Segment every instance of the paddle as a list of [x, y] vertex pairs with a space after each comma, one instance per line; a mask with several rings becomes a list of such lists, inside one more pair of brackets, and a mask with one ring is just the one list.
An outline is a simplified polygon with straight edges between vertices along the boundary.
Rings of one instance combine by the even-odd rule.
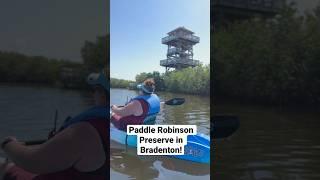
[[239, 120], [237, 116], [229, 115], [214, 115], [211, 120], [212, 125], [213, 129], [211, 132], [213, 133], [213, 138], [216, 139], [226, 138], [230, 136], [234, 133], [239, 129], [240, 124]]
[[[211, 118], [211, 123], [213, 123], [213, 128], [212, 132], [213, 134], [213, 138], [216, 139], [226, 138], [230, 136], [236, 132], [239, 128], [240, 124], [238, 117], [231, 115], [216, 115]], [[44, 143], [47, 140], [34, 140], [32, 141], [26, 141], [25, 144], [28, 145], [35, 145]]]
[[[234, 133], [239, 129], [240, 123], [238, 117], [233, 115], [214, 115], [210, 120], [212, 124], [214, 125], [210, 127], [213, 127], [213, 138], [216, 139], [226, 138], [230, 136]], [[168, 105], [180, 105], [184, 103], [186, 99], [182, 98], [174, 98], [161, 103]]]
[[[49, 133], [49, 138], [54, 136], [56, 134], [57, 126], [58, 115], [58, 111], [56, 108], [55, 112], [54, 121], [54, 127]], [[25, 142], [25, 145], [35, 145], [44, 143], [46, 140], [32, 140], [34, 141], [29, 141]], [[65, 120], [66, 121], [68, 118]]]
[[29, 146], [30, 145], [37, 145], [45, 143], [47, 140], [33, 140], [31, 141], [27, 141], [26, 140], [25, 145]]
[[54, 127], [49, 133], [49, 138], [53, 137], [56, 133], [57, 127], [58, 114], [58, 110], [56, 108], [54, 119]]
[[[170, 105], [174, 105], [172, 106], [178, 105], [182, 105], [185, 101], [185, 99], [183, 98], [172, 98], [172, 99], [165, 101], [160, 102], [161, 104]], [[120, 107], [125, 107], [123, 106], [117, 106]]]
[[168, 100], [164, 102], [160, 102], [165, 104], [168, 105], [180, 105], [184, 103], [185, 101], [185, 99], [183, 98], [175, 98]]

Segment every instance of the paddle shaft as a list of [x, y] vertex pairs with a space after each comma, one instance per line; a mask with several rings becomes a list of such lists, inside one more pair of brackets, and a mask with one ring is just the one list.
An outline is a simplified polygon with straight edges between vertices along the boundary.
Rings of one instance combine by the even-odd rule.
[[[182, 105], [185, 101], [185, 99], [183, 98], [172, 98], [172, 99], [164, 101], [159, 102], [162, 104], [169, 105]], [[117, 106], [120, 107], [124, 107], [122, 106]], [[127, 100], [127, 102], [126, 105], [128, 102]]]
[[57, 126], [58, 112], [58, 111], [56, 108], [54, 119], [54, 127], [53, 132], [56, 132]]
[[25, 145], [29, 146], [32, 145], [37, 145], [42, 144], [48, 140], [33, 140], [31, 141], [27, 141], [26, 140]]

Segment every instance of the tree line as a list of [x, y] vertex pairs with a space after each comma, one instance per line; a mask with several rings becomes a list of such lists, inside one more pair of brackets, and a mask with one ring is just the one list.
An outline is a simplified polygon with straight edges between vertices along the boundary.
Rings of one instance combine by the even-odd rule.
[[149, 72], [144, 72], [136, 75], [134, 83], [123, 80], [114, 81], [111, 78], [111, 87], [120, 87], [116, 86], [115, 82], [128, 82], [123, 84], [122, 88], [131, 88], [135, 89], [137, 84], [141, 83], [145, 80], [149, 78], [153, 78], [155, 82], [156, 86], [156, 91], [166, 91], [178, 93], [183, 93], [203, 95], [210, 95], [210, 65], [201, 65], [201, 66], [179, 70], [170, 71], [166, 73], [161, 73], [157, 71]]
[[132, 86], [131, 83], [135, 84], [134, 83], [134, 81], [119, 79], [115, 78], [111, 78], [110, 81], [110, 87], [113, 88], [135, 88], [130, 86]]
[[318, 7], [312, 12], [307, 12], [303, 15], [299, 15], [297, 9], [293, 6], [287, 6], [276, 16], [272, 19], [264, 19], [254, 18], [250, 20], [232, 23], [226, 27], [218, 29], [211, 36], [213, 43], [213, 49], [211, 57], [213, 57], [213, 83], [215, 97], [219, 97], [226, 96], [245, 100], [261, 102], [267, 104], [279, 104], [283, 105], [294, 104], [320, 104], [320, 7]]
[[6, 52], [0, 51], [0, 82], [25, 83], [39, 83], [52, 84], [56, 83], [59, 79], [59, 69], [66, 66], [71, 67], [77, 67], [81, 65], [80, 63], [76, 63], [64, 60], [50, 59], [45, 57], [39, 56], [27, 56], [19, 53], [13, 52]]
[[52, 59], [41, 56], [28, 56], [20, 53], [0, 51], [0, 82], [5, 83], [35, 83], [51, 85], [58, 85], [67, 86], [71, 83], [73, 87], [80, 88], [86, 86], [86, 78], [89, 73], [94, 72], [101, 72], [105, 66], [105, 71], [109, 72], [108, 68], [106, 68], [108, 52], [106, 52], [107, 48], [107, 41], [110, 36], [97, 37], [96, 42], [85, 41], [81, 50], [82, 62], [73, 62], [69, 60], [61, 59]]

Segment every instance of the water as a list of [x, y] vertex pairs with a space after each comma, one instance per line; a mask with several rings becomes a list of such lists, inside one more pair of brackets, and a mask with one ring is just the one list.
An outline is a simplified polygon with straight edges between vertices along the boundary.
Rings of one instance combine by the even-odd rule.
[[[133, 179], [141, 180], [158, 179], [162, 180], [181, 179], [188, 180], [201, 179], [205, 180], [210, 179], [210, 166], [208, 165], [190, 162], [167, 157], [141, 156], [137, 156], [135, 148], [130, 148], [126, 150], [117, 150], [112, 148], [114, 144], [111, 144], [111, 156], [110, 160], [111, 170], [110, 168], [111, 179], [120, 179], [118, 180]], [[210, 108], [210, 99], [207, 97], [203, 97], [187, 95], [167, 93], [159, 93], [160, 98], [162, 101], [177, 97], [182, 97], [186, 99], [186, 101], [183, 105], [177, 106], [171, 106], [165, 105], [157, 117], [156, 124], [194, 124], [198, 126], [198, 131], [205, 134], [209, 134]], [[127, 99], [130, 100], [130, 98], [136, 96], [137, 92], [124, 89], [111, 89], [110, 96], [110, 104], [122, 105], [126, 103]]]
[[[84, 92], [43, 87], [11, 86], [5, 85], [0, 85], [0, 139], [12, 134], [20, 140], [27, 140], [42, 139], [46, 138], [49, 131], [53, 128], [55, 109], [58, 109], [59, 114], [58, 117], [60, 125], [66, 117], [70, 115], [75, 115], [92, 105], [91, 94]], [[131, 148], [126, 151], [118, 150], [111, 150], [110, 161], [111, 169], [110, 167], [111, 179], [123, 180], [130, 179], [136, 179], [140, 180], [147, 179], [164, 179], [168, 180], [172, 179], [181, 178], [185, 180], [192, 179], [209, 179], [210, 170], [208, 165], [203, 165], [165, 157], [137, 157], [135, 149]], [[162, 124], [195, 124], [199, 125], [198, 130], [203, 133], [209, 134], [209, 99], [204, 97], [190, 96], [167, 93], [160, 93], [161, 99], [169, 99], [175, 97], [186, 97], [186, 103], [181, 106], [164, 106], [163, 110], [157, 118], [157, 123]], [[135, 91], [111, 89], [111, 104], [125, 104], [127, 97], [132, 97], [136, 95]], [[5, 156], [0, 150], [0, 156]]]
[[320, 180], [320, 135], [319, 131], [320, 127], [320, 113], [315, 110], [289, 109], [284, 110], [273, 108], [245, 105], [230, 103], [225, 103], [215, 107], [215, 112], [222, 113], [231, 113], [239, 116], [241, 123], [240, 128], [230, 140], [217, 142], [216, 161], [212, 166], [213, 172], [211, 176], [216, 177], [213, 179], [226, 180], [267, 180], [271, 179], [284, 180]]
[[[296, 109], [282, 110], [271, 108], [230, 103], [225, 103], [214, 107], [214, 111], [220, 113], [231, 113], [239, 116], [241, 123], [240, 129], [228, 140], [218, 141], [215, 157], [215, 162], [211, 165], [213, 178], [219, 180], [266, 180], [271, 179], [316, 180], [320, 179], [320, 113], [315, 110], [304, 110]], [[54, 111], [58, 108], [60, 124], [68, 115], [74, 115], [91, 106], [92, 102], [90, 94], [84, 92], [41, 87], [10, 86], [0, 85], [0, 139], [11, 134], [22, 140], [38, 139], [45, 138], [47, 134], [53, 127]], [[110, 165], [111, 179], [136, 179], [140, 180], [147, 179], [210, 179], [209, 166], [165, 157], [137, 157], [133, 148], [126, 151], [111, 150]], [[201, 133], [209, 134], [209, 98], [204, 97], [167, 93], [159, 93], [162, 100], [178, 97], [186, 98], [185, 104], [181, 106], [166, 106], [157, 118], [157, 124], [197, 124]], [[111, 89], [111, 103], [120, 105], [126, 102], [127, 97], [132, 97], [136, 95], [135, 91]]]
[[[58, 127], [64, 120], [68, 116], [77, 114], [87, 108], [93, 103], [89, 94], [83, 92], [57, 89], [44, 87], [33, 87], [0, 85], [0, 134], [0, 140], [7, 136], [14, 136], [23, 141], [28, 140], [43, 139], [47, 138], [48, 132], [54, 128], [54, 120], [55, 110], [58, 109]], [[0, 150], [0, 156], [3, 155]]]

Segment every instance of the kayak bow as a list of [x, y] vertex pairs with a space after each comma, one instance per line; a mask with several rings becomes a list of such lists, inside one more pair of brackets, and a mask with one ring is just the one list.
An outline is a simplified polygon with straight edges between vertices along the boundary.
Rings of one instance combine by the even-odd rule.
[[[185, 151], [184, 155], [170, 155], [170, 157], [173, 157], [179, 159], [202, 163], [210, 164], [210, 140], [209, 136], [202, 134], [199, 134], [195, 135], [188, 135], [187, 140], [187, 145], [184, 146]], [[127, 133], [123, 131], [118, 129], [111, 124], [110, 125], [110, 134], [111, 140], [112, 140], [123, 145], [128, 146], [133, 148], [137, 147], [137, 136], [133, 135], [127, 135]]]
[[[198, 134], [196, 135], [188, 135], [187, 140], [187, 145], [185, 145], [184, 150], [185, 151], [184, 155], [170, 155], [170, 157], [173, 157], [179, 159], [202, 163], [210, 164], [210, 137], [206, 135], [202, 134]], [[126, 146], [133, 147], [133, 148], [137, 147], [137, 136], [133, 135], [129, 135], [124, 131], [117, 129], [111, 122], [110, 125], [110, 139], [116, 142]], [[110, 117], [112, 113], [110, 109]]]

